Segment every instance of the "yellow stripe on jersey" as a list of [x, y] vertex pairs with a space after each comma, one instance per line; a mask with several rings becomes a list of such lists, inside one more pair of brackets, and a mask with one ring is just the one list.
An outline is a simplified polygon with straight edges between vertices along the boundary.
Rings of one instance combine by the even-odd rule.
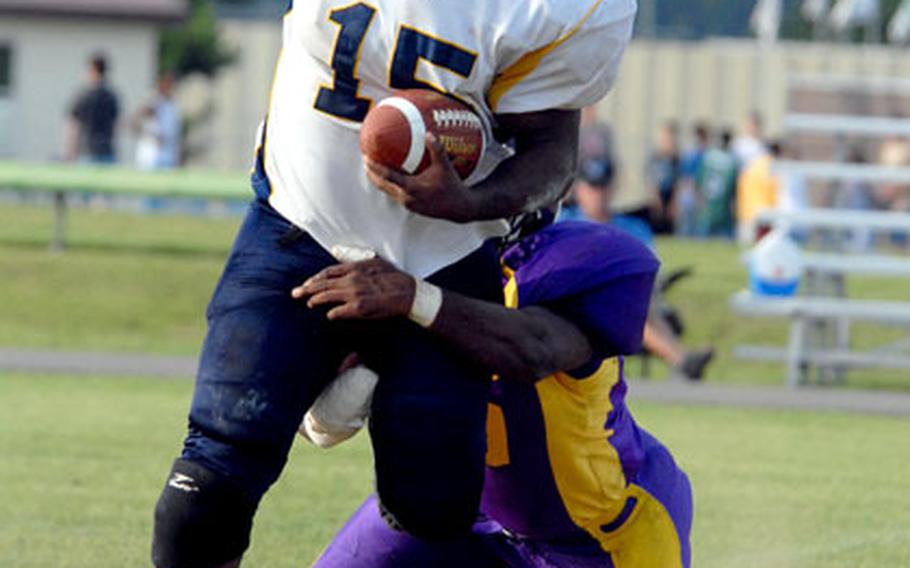
[[[609, 442], [615, 432], [604, 428], [609, 415], [614, 410], [610, 395], [620, 378], [619, 358], [607, 359], [589, 378], [577, 379], [563, 373], [557, 373], [538, 382], [536, 387], [545, 425], [547, 450], [554, 479], [566, 510], [573, 522], [591, 535], [610, 556], [615, 568], [682, 568], [681, 543], [673, 521], [663, 504], [640, 486], [627, 483], [617, 450]], [[488, 445], [486, 465], [496, 467], [509, 465], [508, 436], [504, 414], [499, 405], [489, 404], [487, 426]], [[519, 303], [517, 282], [511, 269], [503, 267], [507, 283], [505, 287], [505, 305], [509, 308], [518, 308]], [[618, 527], [612, 527], [622, 516], [629, 500], [635, 505]]]
[[487, 444], [486, 465], [492, 467], [500, 467], [508, 465], [510, 461], [508, 446], [507, 432], [504, 414], [501, 407], [493, 403], [489, 403], [487, 417]]
[[506, 308], [513, 309], [519, 309], [519, 298], [517, 282], [514, 276], [514, 271], [507, 267], [503, 267], [504, 276], [507, 278], [507, 282], [504, 288], [504, 304]]
[[620, 380], [619, 361], [617, 357], [604, 361], [600, 368], [590, 376], [580, 380], [563, 373], [557, 373], [537, 383], [536, 387], [545, 424], [547, 449], [554, 479], [563, 502], [570, 517], [575, 524], [597, 537], [601, 526], [615, 520], [623, 510], [627, 485], [618, 451], [609, 443], [614, 431], [605, 429], [605, 424], [613, 407], [610, 397], [612, 388]]
[[598, 529], [595, 537], [610, 556], [615, 568], [682, 568], [681, 544], [671, 517], [663, 504], [641, 487], [631, 484], [626, 491], [626, 499], [636, 499], [634, 509], [622, 525], [609, 532]]
[[596, 0], [578, 23], [566, 33], [549, 44], [528, 53], [523, 56], [516, 62], [502, 72], [495, 78], [487, 96], [489, 107], [495, 112], [499, 102], [505, 94], [535, 70], [546, 56], [577, 33], [584, 24], [593, 14], [604, 0]]

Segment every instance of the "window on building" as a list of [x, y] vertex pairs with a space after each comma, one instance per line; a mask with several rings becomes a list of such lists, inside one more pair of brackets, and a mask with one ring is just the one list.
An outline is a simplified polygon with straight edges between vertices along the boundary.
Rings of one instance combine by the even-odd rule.
[[6, 96], [10, 94], [12, 87], [12, 51], [9, 45], [0, 44], [0, 97]]

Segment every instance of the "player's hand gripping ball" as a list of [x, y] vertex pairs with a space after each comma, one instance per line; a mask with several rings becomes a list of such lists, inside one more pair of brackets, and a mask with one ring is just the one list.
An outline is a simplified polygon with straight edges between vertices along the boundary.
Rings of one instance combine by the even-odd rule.
[[409, 175], [419, 173], [430, 164], [430, 155], [426, 145], [426, 133], [432, 133], [445, 151], [458, 175], [463, 179], [469, 177], [476, 167], [484, 150], [484, 139], [481, 119], [466, 105], [455, 99], [432, 90], [412, 89], [398, 91], [392, 96], [383, 100], [370, 111], [363, 122], [360, 134], [360, 147], [363, 154], [376, 162]]

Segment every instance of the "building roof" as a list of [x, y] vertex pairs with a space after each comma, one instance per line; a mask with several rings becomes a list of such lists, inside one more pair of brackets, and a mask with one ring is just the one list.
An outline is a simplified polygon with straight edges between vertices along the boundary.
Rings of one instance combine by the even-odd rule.
[[168, 21], [178, 20], [186, 15], [187, 8], [185, 0], [0, 0], [0, 14], [12, 14], [79, 17], [116, 18], [141, 20]]
[[277, 20], [290, 9], [290, 5], [289, 0], [215, 0], [215, 5], [216, 13], [219, 18], [236, 19], [254, 19]]

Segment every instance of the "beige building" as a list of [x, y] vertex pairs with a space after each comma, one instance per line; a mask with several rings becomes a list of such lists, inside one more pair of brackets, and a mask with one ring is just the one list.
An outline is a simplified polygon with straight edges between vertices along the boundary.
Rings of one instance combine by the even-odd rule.
[[[65, 128], [68, 112], [78, 91], [85, 83], [87, 62], [94, 53], [105, 53], [110, 63], [109, 83], [119, 96], [122, 116], [136, 108], [153, 87], [157, 67], [158, 31], [161, 25], [182, 18], [186, 10], [184, 0], [0, 0], [0, 157], [40, 161], [56, 159], [62, 155]], [[118, 135], [118, 152], [123, 160], [131, 155], [131, 140], [121, 125]]]
[[233, 169], [250, 167], [252, 161], [257, 128], [266, 113], [275, 64], [281, 49], [282, 34], [280, 16], [239, 13], [222, 18], [219, 26], [223, 41], [235, 51], [237, 58], [232, 65], [221, 71], [215, 79], [210, 80], [197, 76], [182, 81], [176, 97], [186, 117], [211, 115], [205, 125], [194, 130], [189, 143], [192, 148], [203, 149], [191, 159], [193, 164], [216, 169]]
[[[670, 119], [677, 121], [686, 135], [695, 121], [704, 120], [716, 128], [737, 128], [753, 108], [765, 115], [768, 135], [779, 135], [787, 105], [787, 79], [796, 75], [817, 74], [856, 77], [910, 77], [910, 58], [903, 47], [842, 45], [823, 43], [785, 42], [769, 45], [746, 39], [717, 39], [696, 42], [632, 41], [615, 90], [599, 105], [600, 115], [613, 126], [621, 171], [620, 207], [634, 207], [646, 199], [645, 164], [660, 122]], [[228, 43], [238, 48], [239, 60], [212, 82], [185, 86], [181, 100], [186, 108], [197, 107], [207, 100], [215, 112], [200, 144], [208, 149], [196, 161], [217, 168], [247, 167], [250, 163], [256, 127], [266, 111], [273, 67], [281, 47], [280, 17], [236, 17], [223, 19], [220, 26]]]

